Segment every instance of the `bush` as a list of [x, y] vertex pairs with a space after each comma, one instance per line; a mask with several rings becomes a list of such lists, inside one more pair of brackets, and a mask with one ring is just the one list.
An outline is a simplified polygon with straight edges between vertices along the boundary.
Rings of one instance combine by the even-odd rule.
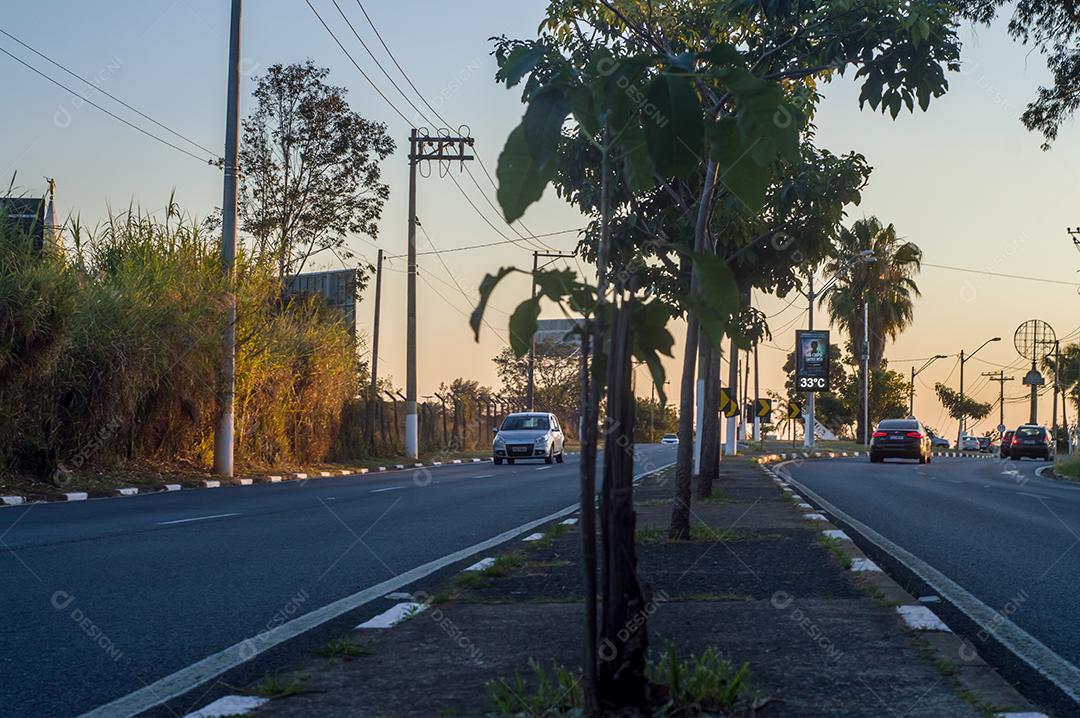
[[[60, 480], [64, 471], [112, 466], [133, 460], [171, 463], [181, 461], [207, 467], [211, 461], [216, 394], [226, 283], [220, 272], [218, 241], [170, 206], [165, 222], [132, 211], [111, 218], [92, 234], [75, 223], [67, 229], [76, 249], [60, 257], [33, 251], [29, 240], [10, 227], [0, 229], [0, 470]], [[343, 405], [356, 394], [358, 364], [354, 340], [339, 318], [315, 300], [284, 300], [274, 268], [241, 254], [236, 263], [237, 330], [236, 421], [236, 459], [239, 467], [323, 460], [337, 434]]]

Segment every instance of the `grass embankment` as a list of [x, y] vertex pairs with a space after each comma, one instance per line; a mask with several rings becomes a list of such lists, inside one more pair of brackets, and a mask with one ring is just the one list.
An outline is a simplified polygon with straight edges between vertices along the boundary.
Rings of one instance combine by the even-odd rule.
[[1059, 459], [1054, 467], [1054, 472], [1060, 476], [1073, 481], [1080, 481], [1080, 458], [1072, 457], [1074, 458]]

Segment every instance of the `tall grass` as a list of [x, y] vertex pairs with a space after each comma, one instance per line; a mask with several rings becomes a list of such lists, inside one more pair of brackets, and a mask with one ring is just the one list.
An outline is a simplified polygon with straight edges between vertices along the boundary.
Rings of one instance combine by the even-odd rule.
[[[11, 227], [0, 227], [0, 470], [60, 480], [64, 471], [141, 461], [208, 465], [211, 459], [216, 388], [226, 283], [219, 270], [218, 240], [170, 205], [162, 222], [136, 210], [114, 215], [92, 232], [73, 222], [66, 231], [73, 250], [57, 257], [34, 252], [28, 239]], [[240, 467], [322, 460], [338, 434], [342, 407], [358, 391], [355, 342], [339, 319], [316, 300], [284, 300], [273, 268], [242, 253], [237, 259], [235, 292], [237, 297], [236, 456]]]

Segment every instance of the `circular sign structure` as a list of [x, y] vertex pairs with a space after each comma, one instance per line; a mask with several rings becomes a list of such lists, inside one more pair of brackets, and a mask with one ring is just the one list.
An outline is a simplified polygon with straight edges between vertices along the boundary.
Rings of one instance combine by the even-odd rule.
[[1006, 430], [1006, 426], [1004, 424], [1000, 424], [997, 426], [997, 430], [999, 434], [1003, 434]]
[[1022, 357], [1035, 361], [1047, 352], [1047, 345], [1052, 346], [1056, 340], [1056, 335], [1052, 327], [1042, 320], [1034, 319], [1025, 322], [1019, 326], [1014, 334], [1014, 345], [1017, 351]]

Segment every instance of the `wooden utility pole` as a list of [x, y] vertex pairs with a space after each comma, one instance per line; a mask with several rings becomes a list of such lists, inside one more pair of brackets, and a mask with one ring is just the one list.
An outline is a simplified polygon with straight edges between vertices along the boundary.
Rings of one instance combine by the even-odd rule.
[[[534, 411], [535, 344], [535, 334], [530, 340], [530, 346], [527, 363], [526, 392], [526, 403], [528, 411]], [[533, 265], [531, 287], [531, 298], [535, 299], [537, 291], [535, 276], [540, 267], [538, 259], [543, 258], [554, 260], [562, 258], [575, 258], [574, 253], [533, 251]], [[548, 265], [552, 262], [547, 262], [544, 266]]]
[[381, 292], [384, 254], [382, 249], [378, 249], [377, 257], [375, 293], [371, 362], [371, 383], [368, 410], [369, 448], [373, 453], [375, 449], [375, 418], [376, 404], [379, 400], [378, 383], [378, 371], [379, 341], [381, 306]]
[[236, 340], [236, 302], [234, 268], [237, 213], [237, 182], [239, 121], [240, 52], [242, 0], [232, 0], [227, 78], [226, 121], [222, 218], [221, 269], [226, 281], [225, 323], [222, 340], [222, 357], [218, 380], [217, 422], [214, 440], [214, 470], [217, 475], [233, 477], [234, 441], [235, 350]]
[[996, 372], [983, 372], [981, 376], [989, 378], [990, 381], [999, 383], [999, 426], [1005, 426], [1004, 417], [1004, 386], [1005, 382], [1014, 380], [1014, 377], [1005, 377], [1003, 370]]
[[416, 239], [416, 176], [418, 164], [422, 161], [465, 161], [475, 159], [469, 152], [475, 141], [470, 137], [420, 135], [415, 127], [410, 134], [409, 172], [407, 272], [407, 351], [405, 417], [405, 456], [416, 460], [419, 452], [417, 406], [417, 364]]

